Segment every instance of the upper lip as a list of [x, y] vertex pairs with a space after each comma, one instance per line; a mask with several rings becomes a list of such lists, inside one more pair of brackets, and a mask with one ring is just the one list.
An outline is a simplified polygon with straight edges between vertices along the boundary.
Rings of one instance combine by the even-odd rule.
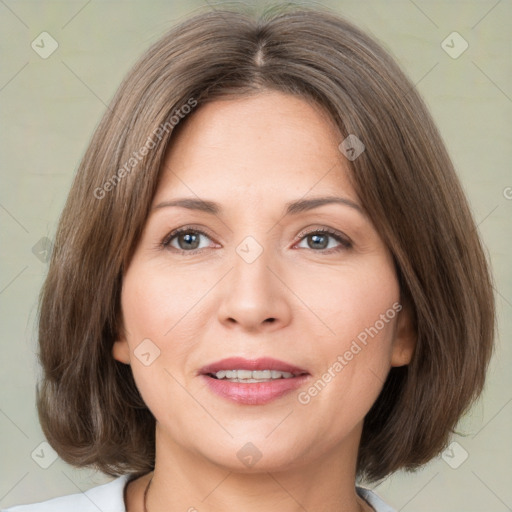
[[305, 374], [309, 373], [305, 370], [289, 363], [269, 357], [265, 357], [254, 359], [248, 359], [241, 357], [230, 357], [214, 362], [203, 367], [199, 370], [199, 374], [214, 374], [222, 370], [235, 370], [242, 369], [255, 371], [258, 370], [272, 370], [293, 373], [291, 374], [297, 375]]

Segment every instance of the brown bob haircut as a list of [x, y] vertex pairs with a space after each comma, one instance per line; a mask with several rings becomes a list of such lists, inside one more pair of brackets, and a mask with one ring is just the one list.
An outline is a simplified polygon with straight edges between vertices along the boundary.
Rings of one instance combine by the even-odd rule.
[[341, 140], [354, 133], [367, 148], [355, 161], [349, 161], [351, 180], [362, 205], [394, 257], [403, 304], [411, 309], [417, 341], [410, 365], [391, 369], [380, 395], [365, 418], [357, 465], [358, 478], [374, 482], [399, 469], [414, 470], [436, 456], [446, 445], [458, 421], [482, 391], [493, 344], [495, 325], [494, 297], [488, 264], [466, 199], [437, 128], [416, 89], [385, 50], [362, 31], [330, 11], [283, 5], [256, 14], [236, 8], [203, 12], [186, 19], [153, 45], [126, 76], [101, 120], [82, 159], [59, 222], [49, 272], [41, 293], [39, 313], [39, 355], [43, 373], [37, 388], [37, 407], [44, 434], [63, 460], [75, 466], [96, 468], [111, 476], [149, 473], [155, 466], [155, 420], [140, 396], [129, 366], [115, 360], [111, 349], [122, 327], [120, 294], [123, 276], [143, 229], [158, 182], [163, 160], [175, 130], [169, 129], [132, 169], [99, 197], [98, 192], [150, 137], [193, 97], [197, 101], [196, 110], [213, 99], [247, 96], [266, 89], [298, 96], [326, 111], [339, 128]]

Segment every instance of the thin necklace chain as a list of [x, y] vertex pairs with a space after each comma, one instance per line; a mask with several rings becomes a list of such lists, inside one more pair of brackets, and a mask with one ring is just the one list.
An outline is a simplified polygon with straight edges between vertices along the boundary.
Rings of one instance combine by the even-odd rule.
[[147, 496], [152, 480], [153, 476], [149, 481], [144, 492], [143, 499], [143, 512], [148, 512], [147, 505]]

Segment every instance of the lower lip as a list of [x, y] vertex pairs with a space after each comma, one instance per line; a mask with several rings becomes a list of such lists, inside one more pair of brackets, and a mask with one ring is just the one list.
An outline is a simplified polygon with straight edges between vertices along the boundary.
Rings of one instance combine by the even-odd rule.
[[308, 374], [286, 379], [278, 379], [270, 381], [257, 383], [249, 383], [231, 382], [226, 380], [216, 379], [206, 375], [202, 375], [208, 386], [213, 392], [222, 397], [241, 404], [254, 405], [262, 405], [270, 402], [296, 389], [302, 385], [308, 377]]

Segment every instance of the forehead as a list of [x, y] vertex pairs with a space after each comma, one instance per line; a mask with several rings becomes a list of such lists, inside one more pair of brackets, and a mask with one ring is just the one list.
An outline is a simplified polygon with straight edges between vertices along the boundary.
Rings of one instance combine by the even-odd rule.
[[265, 197], [266, 201], [286, 196], [295, 197], [310, 193], [314, 195], [339, 192], [356, 201], [356, 197], [346, 174], [350, 171], [346, 160], [338, 149], [342, 137], [334, 123], [323, 110], [302, 98], [278, 92], [266, 92], [242, 98], [225, 98], [205, 104], [192, 114], [177, 131], [171, 140], [162, 170], [162, 176], [155, 198], [155, 203], [168, 198], [169, 194], [205, 197], [216, 196], [219, 201], [232, 201], [237, 198], [257, 203]]

